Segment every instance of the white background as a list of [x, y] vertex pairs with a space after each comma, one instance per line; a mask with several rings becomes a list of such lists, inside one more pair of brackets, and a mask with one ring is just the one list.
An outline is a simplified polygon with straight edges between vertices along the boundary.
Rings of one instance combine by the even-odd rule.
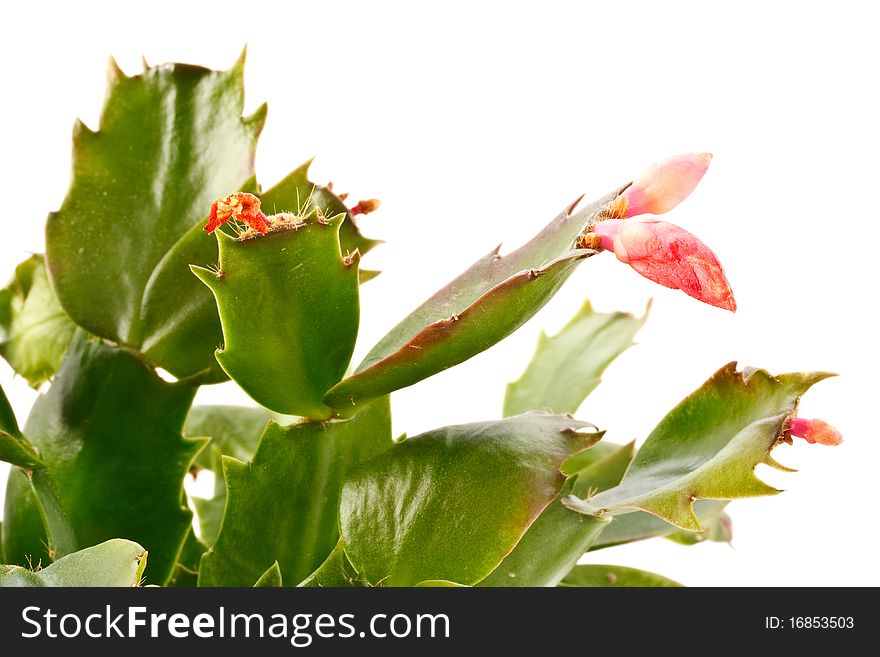
[[[596, 198], [658, 159], [686, 151], [712, 151], [716, 157], [703, 183], [688, 201], [666, 218], [695, 232], [720, 255], [740, 306], [735, 316], [647, 282], [609, 255], [589, 259], [545, 310], [513, 337], [471, 361], [394, 396], [395, 430], [412, 434], [443, 424], [491, 418], [499, 413], [504, 387], [526, 365], [541, 327], [555, 332], [589, 296], [598, 310], [641, 312], [650, 296], [655, 299], [652, 315], [634, 347], [617, 361], [578, 415], [601, 426], [618, 442], [644, 438], [662, 415], [724, 363], [734, 359], [777, 372], [817, 369], [836, 371], [842, 376], [820, 384], [803, 399], [801, 416], [825, 418], [846, 434], [842, 447], [783, 446], [774, 455], [800, 473], [760, 472], [785, 494], [733, 503], [734, 549], [718, 543], [688, 548], [657, 540], [597, 553], [590, 559], [648, 568], [692, 585], [879, 585], [877, 555], [876, 284], [875, 248], [878, 243], [877, 19], [865, 2], [613, 3], [390, 3], [152, 2], [7, 3], [2, 10], [0, 134], [1, 279], [31, 251], [42, 251], [44, 217], [59, 206], [69, 181], [71, 127], [76, 116], [96, 128], [111, 53], [128, 75], [140, 72], [142, 54], [151, 64], [178, 60], [222, 69], [231, 65], [247, 42], [247, 112], [268, 100], [269, 115], [257, 157], [257, 171], [265, 186], [314, 155], [313, 177], [357, 198], [379, 197], [383, 208], [361, 222], [365, 232], [389, 242], [366, 257], [365, 266], [385, 270], [381, 278], [363, 288], [362, 330], [356, 359], [416, 304], [500, 241], [514, 249], [578, 194]], [[34, 395], [3, 363], [0, 378], [23, 422]], [[201, 394], [208, 400], [239, 400], [235, 390], [218, 386]]]

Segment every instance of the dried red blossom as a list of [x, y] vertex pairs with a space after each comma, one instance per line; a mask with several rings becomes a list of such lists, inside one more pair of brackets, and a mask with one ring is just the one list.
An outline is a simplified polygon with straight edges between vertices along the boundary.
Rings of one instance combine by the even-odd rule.
[[262, 233], [267, 232], [269, 228], [266, 215], [260, 209], [261, 201], [251, 193], [239, 192], [229, 195], [212, 203], [208, 222], [204, 228], [208, 232], [212, 232], [233, 218], [246, 224], [255, 231]]

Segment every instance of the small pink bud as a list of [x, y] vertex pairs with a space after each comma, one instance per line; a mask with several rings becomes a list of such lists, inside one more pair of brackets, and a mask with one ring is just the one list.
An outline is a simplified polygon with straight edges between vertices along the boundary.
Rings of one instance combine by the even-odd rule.
[[654, 164], [639, 175], [621, 195], [625, 202], [622, 213], [615, 216], [630, 217], [645, 214], [662, 214], [671, 210], [691, 194], [706, 172], [713, 156], [708, 153], [693, 153], [676, 156]]
[[380, 205], [380, 201], [377, 199], [360, 200], [356, 205], [350, 208], [349, 212], [352, 217], [362, 214], [366, 215], [378, 209]]
[[790, 435], [802, 438], [811, 444], [819, 444], [831, 446], [838, 445], [843, 441], [842, 435], [832, 426], [822, 420], [818, 419], [807, 420], [799, 418], [794, 418], [790, 421], [789, 430]]
[[592, 226], [592, 233], [599, 236], [601, 248], [613, 251], [619, 260], [629, 265], [644, 277], [669, 288], [681, 290], [690, 296], [711, 305], [735, 312], [736, 303], [722, 267], [714, 253], [702, 242], [686, 230], [667, 222], [652, 220], [633, 220], [607, 219]]

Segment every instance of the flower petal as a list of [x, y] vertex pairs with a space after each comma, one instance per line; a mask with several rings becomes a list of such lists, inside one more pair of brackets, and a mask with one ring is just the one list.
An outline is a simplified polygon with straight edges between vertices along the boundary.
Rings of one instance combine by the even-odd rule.
[[641, 173], [621, 195], [626, 201], [625, 218], [645, 214], [662, 214], [671, 210], [691, 194], [706, 172], [713, 156], [708, 153], [691, 153], [672, 157], [653, 165]]
[[613, 249], [619, 260], [628, 264], [644, 277], [672, 289], [679, 289], [694, 298], [717, 307], [735, 312], [736, 303], [723, 269], [716, 256], [706, 245], [688, 231], [668, 222], [646, 221], [623, 221], [613, 240]]

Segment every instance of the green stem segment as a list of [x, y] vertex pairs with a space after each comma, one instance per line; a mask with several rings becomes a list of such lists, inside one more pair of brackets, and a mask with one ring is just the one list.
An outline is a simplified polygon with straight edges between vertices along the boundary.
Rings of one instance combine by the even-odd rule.
[[359, 322], [358, 253], [342, 258], [338, 234], [345, 215], [338, 215], [328, 220], [311, 219], [261, 235], [237, 239], [217, 230], [219, 265], [216, 270], [192, 266], [193, 272], [214, 292], [223, 330], [224, 346], [215, 353], [220, 366], [250, 395], [262, 405], [276, 412], [326, 420], [335, 412], [321, 401], [324, 393], [343, 377], [353, 352]]

